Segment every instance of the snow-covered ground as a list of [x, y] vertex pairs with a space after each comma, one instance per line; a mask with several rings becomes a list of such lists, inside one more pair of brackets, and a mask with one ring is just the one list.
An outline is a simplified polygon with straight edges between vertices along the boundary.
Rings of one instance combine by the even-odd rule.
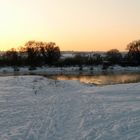
[[140, 83], [133, 84], [117, 85], [104, 86], [100, 87], [87, 85], [82, 84], [76, 81], [57, 81], [48, 79], [44, 77], [38, 76], [13, 76], [9, 77], [0, 77], [0, 140], [140, 140]]
[[106, 70], [103, 70], [101, 65], [97, 66], [92, 66], [93, 70], [91, 70], [91, 66], [87, 67], [89, 66], [83, 66], [83, 67], [82, 71], [79, 71], [79, 67], [78, 66], [76, 67], [46, 67], [48, 66], [41, 67], [37, 67], [36, 70], [29, 70], [29, 68], [27, 67], [19, 67], [19, 71], [18, 72], [14, 72], [14, 69], [11, 67], [4, 67], [0, 68], [0, 75], [10, 75], [17, 74], [21, 75], [26, 74], [33, 74], [44, 75], [42, 74], [46, 75], [49, 74], [47, 75], [63, 74], [80, 74], [78, 73], [87, 74], [95, 73], [110, 72], [118, 73], [121, 72], [140, 72], [140, 67], [122, 67], [117, 65], [112, 67], [110, 67]]

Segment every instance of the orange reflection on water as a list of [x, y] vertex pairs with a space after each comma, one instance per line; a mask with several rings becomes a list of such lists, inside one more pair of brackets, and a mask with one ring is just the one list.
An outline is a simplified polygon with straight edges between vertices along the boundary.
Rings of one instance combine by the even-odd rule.
[[104, 75], [106, 74], [94, 75], [60, 75], [54, 76], [51, 78], [58, 80], [77, 80], [83, 83], [86, 83], [99, 85], [103, 85], [118, 84], [131, 83], [135, 83], [140, 82], [140, 73], [130, 73], [124, 74], [124, 73], [122, 74], [108, 74]]

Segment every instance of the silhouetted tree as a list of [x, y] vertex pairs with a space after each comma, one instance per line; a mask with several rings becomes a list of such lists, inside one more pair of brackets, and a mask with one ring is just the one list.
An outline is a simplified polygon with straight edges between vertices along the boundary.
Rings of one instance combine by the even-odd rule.
[[138, 65], [136, 64], [140, 64], [140, 40], [136, 40], [138, 41], [134, 41], [130, 43], [127, 45], [127, 49], [129, 50], [127, 56], [126, 54], [127, 61], [131, 62], [132, 63]]
[[4, 57], [6, 64], [7, 62], [7, 65], [17, 66], [19, 64], [18, 53], [13, 47], [12, 49], [5, 52], [3, 56], [3, 59]]
[[61, 55], [59, 47], [54, 43], [52, 42], [47, 43], [45, 42], [29, 41], [25, 44], [25, 48], [23, 50], [27, 53], [28, 61], [29, 65], [32, 66], [45, 64], [52, 65], [56, 63], [57, 63], [57, 62], [59, 59]]
[[39, 55], [40, 57], [39, 48], [37, 45], [38, 45], [37, 42], [33, 41], [29, 41], [25, 44], [25, 48], [24, 49], [26, 54], [27, 52], [27, 59], [28, 63], [31, 67], [35, 67], [35, 66], [39, 65]]
[[80, 66], [84, 64], [86, 60], [86, 57], [81, 55], [82, 54], [77, 54], [74, 56], [74, 60], [76, 65], [80, 65]]
[[116, 49], [113, 49], [109, 50], [106, 54], [106, 60], [110, 62], [110, 64], [120, 64], [121, 60], [122, 60], [122, 56], [120, 52], [118, 52], [120, 51]]
[[51, 65], [56, 63], [59, 59], [61, 55], [59, 47], [54, 43], [52, 42], [48, 43], [44, 43], [41, 45], [40, 46], [40, 51], [44, 59], [46, 64]]
[[93, 59], [93, 64], [97, 65], [102, 64], [103, 59], [101, 55], [97, 53], [95, 53], [95, 55], [94, 53], [92, 57]]

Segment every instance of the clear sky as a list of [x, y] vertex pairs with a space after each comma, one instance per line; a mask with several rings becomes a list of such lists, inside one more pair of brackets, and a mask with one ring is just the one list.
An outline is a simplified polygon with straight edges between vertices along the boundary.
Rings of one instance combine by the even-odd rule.
[[133, 40], [140, 39], [140, 0], [0, 0], [0, 50], [9, 49], [7, 48], [17, 47], [24, 44], [27, 40], [47, 41], [45, 42], [53, 41], [60, 46], [61, 50], [98, 51], [104, 51], [108, 50], [112, 48], [116, 48], [120, 50], [125, 50], [127, 44]]

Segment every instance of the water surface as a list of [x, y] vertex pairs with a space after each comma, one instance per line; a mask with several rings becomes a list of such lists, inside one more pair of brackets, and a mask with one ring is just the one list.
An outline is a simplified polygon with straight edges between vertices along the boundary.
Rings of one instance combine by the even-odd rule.
[[140, 73], [117, 73], [119, 74], [115, 73], [108, 73], [104, 74], [105, 73], [101, 74], [87, 75], [80, 75], [82, 74], [78, 75], [57, 75], [51, 76], [52, 79], [59, 80], [77, 80], [83, 83], [91, 84], [100, 85], [104, 85], [119, 84], [131, 83], [135, 83], [140, 82]]

